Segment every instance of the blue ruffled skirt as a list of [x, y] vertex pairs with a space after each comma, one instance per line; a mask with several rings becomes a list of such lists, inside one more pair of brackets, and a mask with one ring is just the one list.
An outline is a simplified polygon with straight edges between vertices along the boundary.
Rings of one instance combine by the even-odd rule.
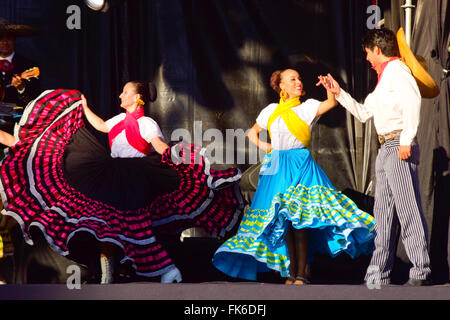
[[214, 266], [229, 276], [256, 281], [258, 272], [279, 271], [282, 277], [288, 277], [290, 261], [285, 236], [290, 224], [297, 229], [308, 229], [309, 242], [308, 259], [310, 263], [314, 254], [329, 254], [333, 258], [344, 251], [353, 258], [363, 254], [371, 254], [373, 250], [374, 228], [374, 218], [358, 208], [352, 200], [334, 188], [326, 175], [313, 159], [308, 149], [275, 150], [265, 156], [259, 175], [259, 183], [249, 210], [245, 213], [236, 235], [224, 242], [215, 253], [212, 262]]

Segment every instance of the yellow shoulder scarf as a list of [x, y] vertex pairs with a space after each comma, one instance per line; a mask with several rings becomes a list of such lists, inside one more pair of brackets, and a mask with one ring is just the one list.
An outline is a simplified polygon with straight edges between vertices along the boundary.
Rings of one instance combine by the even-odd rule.
[[280, 100], [280, 102], [275, 110], [269, 118], [268, 124], [267, 129], [268, 127], [269, 135], [271, 136], [270, 128], [274, 120], [280, 116], [281, 116], [286, 124], [289, 131], [307, 148], [310, 142], [311, 138], [311, 134], [310, 129], [308, 124], [295, 114], [295, 112], [291, 110], [294, 107], [300, 105], [300, 98], [299, 97], [286, 101]]

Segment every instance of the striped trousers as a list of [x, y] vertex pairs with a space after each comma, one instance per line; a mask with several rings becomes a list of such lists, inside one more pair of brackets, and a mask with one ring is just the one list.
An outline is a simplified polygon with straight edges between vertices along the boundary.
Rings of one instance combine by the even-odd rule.
[[399, 139], [393, 139], [382, 144], [376, 159], [375, 171], [376, 177], [374, 213], [375, 221], [375, 249], [365, 277], [366, 282], [385, 284], [390, 284], [390, 274], [396, 254], [396, 229], [399, 222], [401, 230], [400, 236], [409, 259], [413, 266], [410, 270], [409, 277], [413, 279], [429, 279], [431, 272], [427, 241], [428, 236], [426, 223], [422, 209], [419, 191], [417, 168], [419, 157], [418, 144], [413, 144], [411, 148], [411, 157], [406, 160], [400, 160], [398, 155]]

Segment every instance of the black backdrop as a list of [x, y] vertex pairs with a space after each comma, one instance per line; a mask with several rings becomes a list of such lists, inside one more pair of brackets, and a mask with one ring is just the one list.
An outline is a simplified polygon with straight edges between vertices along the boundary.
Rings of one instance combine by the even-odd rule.
[[[32, 25], [39, 30], [39, 35], [32, 38], [17, 39], [16, 50], [40, 63], [42, 89], [69, 88], [77, 89], [85, 93], [92, 109], [104, 119], [119, 113], [118, 97], [125, 82], [135, 79], [153, 81], [157, 84], [159, 97], [147, 112], [158, 121], [168, 141], [176, 128], [185, 128], [193, 134], [194, 121], [202, 121], [202, 129], [217, 128], [223, 132], [228, 128], [246, 130], [252, 126], [260, 110], [269, 103], [278, 99], [268, 86], [269, 75], [276, 69], [290, 67], [298, 69], [303, 79], [308, 98], [325, 99], [325, 91], [314, 86], [317, 75], [331, 72], [357, 100], [363, 99], [376, 83], [375, 75], [368, 67], [361, 45], [361, 39], [367, 30], [368, 6], [377, 2], [386, 18], [386, 24], [395, 30], [401, 20], [400, 1], [336, 0], [137, 0], [121, 1], [107, 13], [95, 12], [86, 7], [82, 0], [2, 0], [0, 4], [0, 16], [13, 22]], [[361, 125], [342, 108], [336, 108], [321, 118], [313, 131], [312, 150], [315, 158], [337, 188], [357, 191], [371, 196], [375, 156], [378, 147], [372, 124]], [[418, 137], [433, 137], [433, 148], [422, 154], [422, 179], [421, 192], [425, 194], [424, 207], [433, 240], [431, 250], [435, 250], [434, 260], [441, 280], [448, 281], [448, 262], [445, 248], [448, 248], [448, 219], [449, 205], [442, 193], [450, 191], [448, 177], [448, 120], [448, 79], [441, 83], [440, 112], [425, 112]], [[447, 1], [425, 1], [424, 20], [430, 17], [445, 26], [443, 33], [448, 35]], [[81, 14], [80, 29], [69, 29], [66, 23], [73, 13], [65, 11], [72, 5], [79, 6]], [[417, 23], [414, 35], [429, 33], [434, 36], [442, 28], [434, 28], [434, 24]], [[449, 55], [441, 47], [443, 66]], [[442, 121], [438, 130], [432, 117]], [[245, 171], [247, 164], [233, 164]], [[414, 40], [428, 43], [426, 39], [416, 36]], [[422, 53], [428, 61], [431, 57], [428, 51]], [[433, 239], [433, 227], [440, 230]], [[438, 44], [444, 48], [446, 42], [448, 38]], [[438, 72], [433, 75], [438, 81]]]
[[[251, 127], [262, 108], [277, 99], [268, 85], [269, 76], [275, 69], [289, 67], [298, 68], [305, 83], [308, 98], [325, 99], [325, 91], [315, 86], [317, 75], [329, 72], [335, 75], [357, 99], [362, 99], [374, 85], [375, 75], [368, 70], [360, 43], [361, 38], [366, 31], [367, 7], [373, 1], [230, 0], [130, 0], [120, 2], [107, 13], [94, 12], [85, 6], [83, 1], [59, 0], [18, 0], [0, 2], [0, 15], [16, 23], [30, 24], [39, 30], [38, 37], [17, 39], [17, 50], [37, 61], [41, 68], [43, 89], [74, 88], [85, 93], [92, 108], [102, 117], [107, 118], [119, 113], [118, 97], [125, 82], [131, 79], [153, 80], [158, 84], [159, 100], [147, 111], [159, 122], [168, 140], [175, 128], [185, 128], [193, 132], [194, 121], [202, 121], [203, 131], [212, 128], [224, 129], [229, 128], [246, 130]], [[319, 162], [328, 171], [337, 188], [357, 188], [352, 166], [346, 112], [338, 107], [322, 118], [313, 135], [313, 149]], [[81, 29], [68, 30], [66, 23], [72, 14], [65, 11], [73, 3], [81, 9]], [[367, 184], [358, 189], [366, 190]]]

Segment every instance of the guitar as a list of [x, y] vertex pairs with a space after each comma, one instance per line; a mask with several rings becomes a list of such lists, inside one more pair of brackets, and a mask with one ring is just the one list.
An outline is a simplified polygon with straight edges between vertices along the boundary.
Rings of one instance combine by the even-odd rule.
[[[38, 78], [40, 74], [40, 71], [38, 67], [35, 67], [28, 69], [21, 73], [20, 78], [24, 79], [29, 81], [29, 79], [34, 78]], [[0, 101], [3, 101], [5, 94], [5, 87], [4, 87], [0, 85]]]

